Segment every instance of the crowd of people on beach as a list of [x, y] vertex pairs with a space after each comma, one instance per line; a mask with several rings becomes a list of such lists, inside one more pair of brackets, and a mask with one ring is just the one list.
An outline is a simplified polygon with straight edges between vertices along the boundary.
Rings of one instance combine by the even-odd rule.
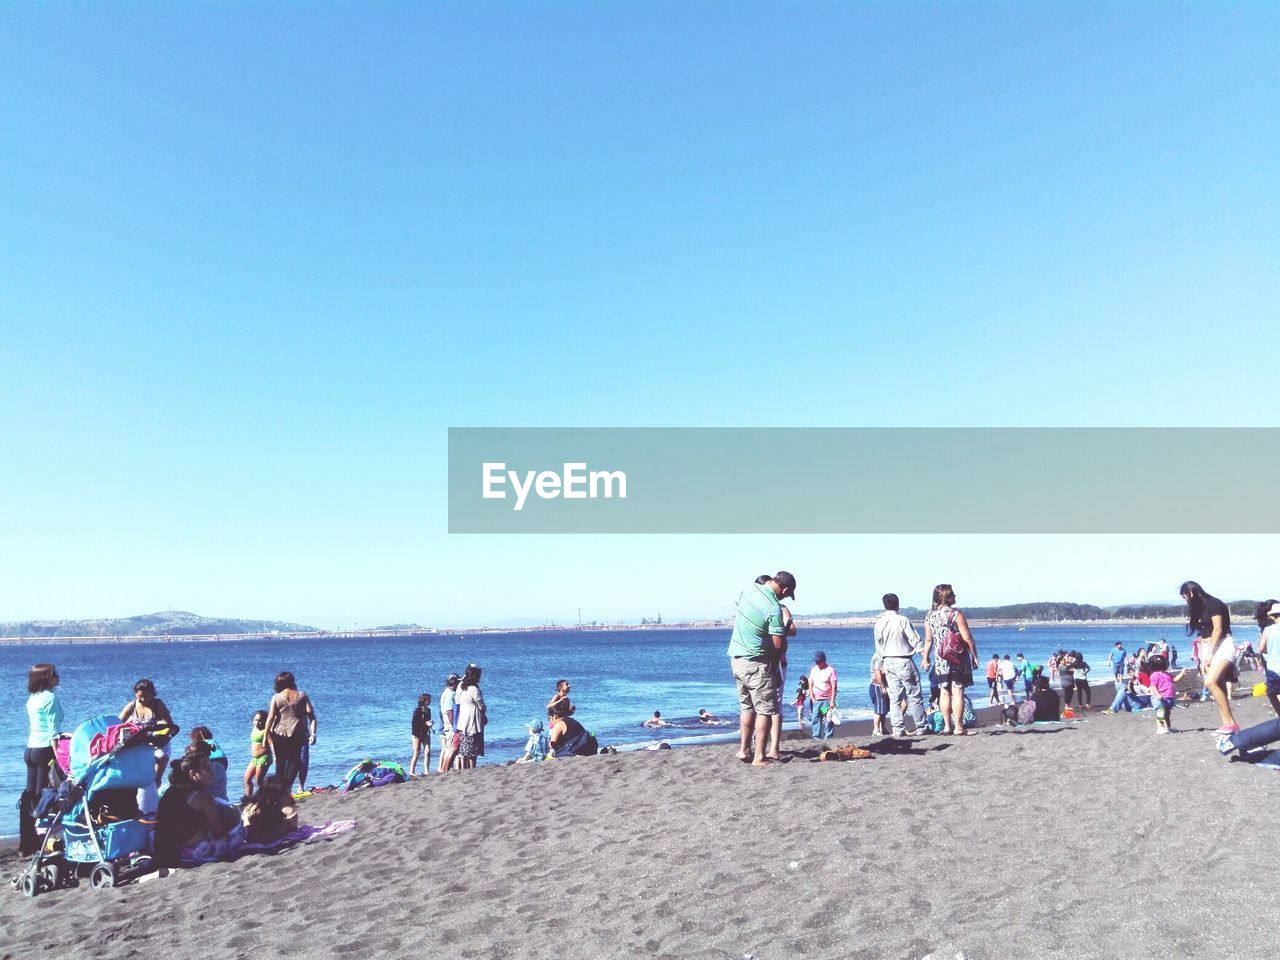
[[[912, 719], [911, 735], [972, 736], [973, 706], [965, 691], [972, 687], [980, 662], [976, 640], [950, 583], [935, 586], [921, 638], [893, 592], [883, 595], [884, 611], [874, 624], [868, 695], [873, 710], [873, 733], [900, 737], [907, 736], [906, 717]], [[1218, 747], [1225, 754], [1280, 739], [1280, 675], [1271, 667], [1280, 665], [1280, 602], [1270, 599], [1256, 605], [1259, 646], [1234, 641], [1228, 606], [1194, 581], [1183, 582], [1178, 591], [1186, 605], [1194, 668], [1202, 679], [1202, 699], [1214, 701], [1219, 711]], [[795, 599], [796, 579], [788, 570], [759, 577], [740, 593], [727, 653], [740, 704], [738, 759], [762, 767], [780, 759], [777, 737], [789, 646], [798, 631], [790, 611], [781, 601]], [[1023, 654], [993, 654], [986, 665], [989, 706], [1002, 706], [1002, 722], [1031, 723], [1074, 719], [1076, 710], [1092, 709], [1091, 667], [1078, 650], [1057, 650], [1044, 666], [1032, 664]], [[1173, 711], [1180, 703], [1176, 688], [1192, 668], [1177, 672], [1178, 649], [1163, 639], [1127, 653], [1118, 641], [1106, 660], [1117, 693], [1104, 715], [1151, 708], [1159, 735], [1172, 732]], [[800, 678], [793, 703], [798, 723], [803, 724], [807, 712], [814, 740], [830, 739], [839, 720], [836, 670], [818, 650], [808, 675]], [[1231, 710], [1232, 690], [1245, 666], [1260, 666], [1265, 671], [1263, 685], [1278, 720], [1242, 734]], [[931, 690], [927, 705], [922, 690], [922, 670]]]
[[[207, 726], [192, 726], [181, 758], [171, 759], [172, 744], [156, 750], [155, 781], [136, 792], [137, 816], [155, 821], [157, 854], [164, 860], [224, 852], [245, 841], [261, 842], [296, 825], [295, 789], [307, 793], [310, 747], [317, 742], [318, 719], [314, 705], [289, 670], [277, 674], [269, 704], [251, 715], [248, 754], [238, 803], [228, 795], [228, 758]], [[1127, 652], [1119, 641], [1106, 659], [1115, 694], [1104, 715], [1152, 709], [1159, 733], [1171, 733], [1174, 708], [1192, 699], [1212, 700], [1220, 713], [1217, 747], [1224, 754], [1252, 751], [1280, 736], [1280, 601], [1267, 600], [1257, 606], [1258, 646], [1235, 642], [1227, 605], [1190, 580], [1179, 588], [1187, 607], [1187, 633], [1194, 637], [1191, 665], [1176, 673], [1178, 649], [1163, 640]], [[968, 694], [980, 664], [975, 636], [950, 584], [936, 585], [921, 637], [892, 592], [883, 597], [884, 611], [873, 627], [874, 649], [867, 688], [877, 734], [973, 736], [974, 709]], [[785, 600], [795, 600], [796, 579], [790, 572], [760, 576], [740, 594], [727, 652], [740, 706], [738, 759], [761, 767], [779, 760], [788, 648], [798, 629]], [[992, 655], [986, 665], [989, 705], [1002, 707], [1002, 722], [1060, 721], [1092, 708], [1089, 664], [1078, 650], [1058, 650], [1041, 667], [1020, 653]], [[439, 773], [474, 768], [485, 753], [486, 704], [480, 686], [482, 669], [475, 663], [447, 677], [434, 713], [432, 695], [422, 693], [412, 713], [409, 777], [432, 770], [433, 738], [439, 725]], [[66, 734], [56, 666], [35, 664], [28, 674], [26, 782], [20, 805], [20, 851], [29, 854], [39, 845], [32, 810], [54, 773], [56, 741]], [[528, 739], [518, 763], [602, 753], [597, 737], [576, 718], [569, 679], [560, 679], [542, 717], [527, 723]], [[818, 649], [791, 705], [816, 741], [832, 740], [840, 723], [838, 671]], [[1241, 667], [1255, 660], [1265, 671], [1263, 688], [1277, 719], [1241, 732], [1230, 705]], [[120, 726], [161, 723], [177, 727], [153, 680], [142, 678], [116, 717]], [[1193, 670], [1201, 677], [1201, 692], [1176, 695], [1177, 683]], [[696, 718], [701, 725], [720, 722], [704, 708]], [[657, 710], [644, 726], [669, 725]]]
[[[207, 725], [191, 726], [182, 756], [172, 760], [173, 739], [155, 749], [155, 778], [136, 791], [130, 805], [116, 799], [112, 815], [117, 819], [141, 819], [155, 824], [154, 846], [158, 864], [225, 855], [246, 842], [265, 843], [297, 826], [293, 784], [306, 791], [309, 747], [317, 742], [317, 717], [309, 696], [298, 689], [292, 672], [280, 672], [267, 709], [255, 711], [251, 718], [249, 761], [242, 778], [243, 792], [237, 803], [229, 798], [229, 759]], [[20, 802], [19, 854], [32, 855], [41, 844], [33, 814], [38, 800], [54, 781], [67, 775], [57, 766], [56, 743], [69, 735], [59, 690], [60, 678], [55, 664], [36, 663], [28, 673], [28, 738], [24, 759], [28, 777]], [[177, 735], [179, 728], [151, 678], [141, 678], [133, 686], [133, 697], [124, 704], [103, 736], [107, 743], [123, 741], [136, 730], [160, 728]]]

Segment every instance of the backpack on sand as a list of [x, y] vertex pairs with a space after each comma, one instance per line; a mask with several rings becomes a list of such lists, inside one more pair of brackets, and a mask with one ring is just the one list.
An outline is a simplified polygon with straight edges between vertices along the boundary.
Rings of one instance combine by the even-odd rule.
[[1019, 704], [1017, 710], [1017, 722], [1021, 725], [1029, 725], [1034, 722], [1035, 710], [1036, 705], [1033, 700], [1028, 699]]

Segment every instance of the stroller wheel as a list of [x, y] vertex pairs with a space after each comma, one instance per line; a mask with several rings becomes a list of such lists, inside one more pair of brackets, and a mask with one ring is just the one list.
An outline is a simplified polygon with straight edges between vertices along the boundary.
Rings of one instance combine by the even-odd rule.
[[93, 867], [90, 876], [90, 882], [92, 889], [96, 891], [111, 888], [115, 886], [117, 879], [115, 866], [107, 862], [100, 862]]
[[21, 875], [19, 882], [19, 889], [22, 894], [27, 897], [34, 897], [39, 891], [39, 878], [35, 872], [28, 870]]

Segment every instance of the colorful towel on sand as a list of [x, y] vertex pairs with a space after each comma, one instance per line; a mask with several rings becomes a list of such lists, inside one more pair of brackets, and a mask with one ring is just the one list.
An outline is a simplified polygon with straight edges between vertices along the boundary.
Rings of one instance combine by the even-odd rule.
[[351, 820], [333, 821], [320, 826], [310, 825], [302, 825], [290, 833], [269, 842], [261, 844], [247, 843], [240, 848], [241, 852], [248, 853], [271, 851], [284, 847], [313, 841], [331, 839], [356, 827], [356, 821]]
[[274, 851], [291, 846], [316, 840], [327, 840], [353, 829], [357, 825], [355, 820], [329, 822], [321, 826], [303, 825], [288, 834], [266, 843], [245, 843], [243, 826], [237, 826], [228, 837], [218, 841], [208, 841], [184, 852], [180, 862], [183, 867], [199, 866], [207, 863], [237, 859], [243, 855]]

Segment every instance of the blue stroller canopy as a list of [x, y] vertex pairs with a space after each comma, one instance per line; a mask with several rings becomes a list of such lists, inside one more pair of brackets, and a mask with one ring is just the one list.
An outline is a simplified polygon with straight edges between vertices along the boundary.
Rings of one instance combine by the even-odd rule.
[[70, 750], [70, 776], [85, 792], [87, 798], [100, 790], [122, 788], [138, 789], [155, 780], [155, 747], [145, 742], [96, 757], [90, 756], [90, 746], [95, 736], [105, 733], [108, 728], [120, 724], [115, 716], [102, 715], [86, 721], [78, 726], [73, 733]]

